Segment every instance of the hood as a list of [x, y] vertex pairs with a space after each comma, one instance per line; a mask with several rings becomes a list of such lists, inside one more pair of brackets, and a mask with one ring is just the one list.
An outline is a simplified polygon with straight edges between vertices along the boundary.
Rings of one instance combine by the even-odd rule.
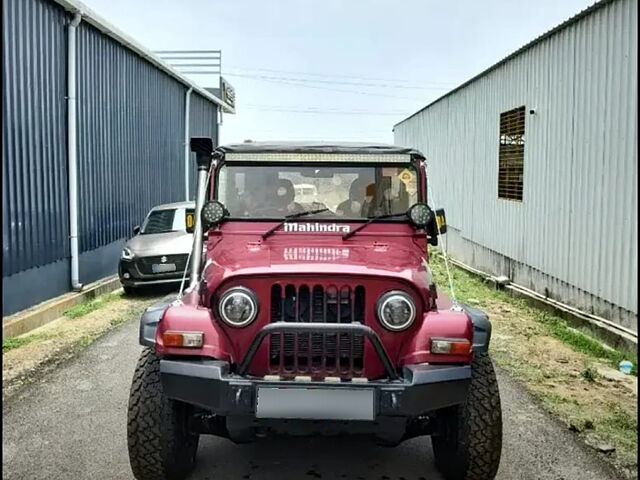
[[424, 276], [424, 255], [427, 242], [407, 226], [405, 235], [399, 235], [397, 225], [392, 232], [389, 225], [372, 225], [345, 241], [340, 232], [314, 233], [288, 232], [280, 231], [264, 241], [260, 235], [270, 227], [262, 222], [252, 231], [250, 227], [243, 226], [240, 231], [228, 229], [209, 233], [204, 277], [217, 283], [231, 277], [241, 275], [346, 275], [385, 276], [416, 282], [416, 276]]
[[144, 234], [138, 235], [129, 240], [126, 245], [136, 256], [168, 255], [187, 254], [191, 251], [193, 240], [193, 235], [183, 231], [155, 234]]

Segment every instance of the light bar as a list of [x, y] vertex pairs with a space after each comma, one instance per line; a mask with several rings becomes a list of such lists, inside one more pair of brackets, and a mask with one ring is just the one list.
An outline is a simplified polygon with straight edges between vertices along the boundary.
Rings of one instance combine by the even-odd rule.
[[368, 154], [342, 153], [246, 153], [229, 153], [225, 154], [225, 162], [245, 162], [250, 161], [263, 162], [323, 162], [346, 163], [411, 163], [411, 156], [406, 154], [380, 154], [372, 153]]
[[431, 353], [436, 354], [461, 355], [467, 355], [471, 353], [472, 346], [469, 340], [461, 338], [431, 338]]
[[194, 348], [200, 348], [203, 344], [203, 332], [191, 332], [169, 331], [163, 332], [163, 342], [165, 347]]

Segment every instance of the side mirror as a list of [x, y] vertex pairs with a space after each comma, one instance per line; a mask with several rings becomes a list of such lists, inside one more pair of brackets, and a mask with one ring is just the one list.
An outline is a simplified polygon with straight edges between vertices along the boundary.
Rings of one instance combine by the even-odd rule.
[[447, 231], [447, 225], [446, 221], [445, 210], [443, 209], [438, 209], [436, 210], [435, 211], [435, 217], [437, 225], [437, 227], [439, 230], [441, 234], [445, 234]]
[[447, 227], [445, 213], [444, 209], [437, 209], [431, 217], [429, 223], [426, 228], [427, 234], [429, 238], [429, 244], [436, 246], [438, 245], [438, 233], [443, 234], [447, 233]]
[[141, 227], [139, 226], [134, 226], [133, 229], [133, 233], [134, 235], [138, 235], [140, 233], [141, 229]]

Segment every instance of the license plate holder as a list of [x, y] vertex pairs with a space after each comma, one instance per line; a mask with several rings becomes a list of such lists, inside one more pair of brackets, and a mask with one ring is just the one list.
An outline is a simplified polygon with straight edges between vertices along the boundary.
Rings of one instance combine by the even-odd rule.
[[332, 388], [261, 386], [257, 389], [256, 418], [328, 420], [354, 420], [373, 421], [375, 417], [375, 390], [364, 388]]
[[175, 272], [176, 270], [176, 265], [173, 263], [168, 263], [166, 264], [152, 264], [152, 272], [155, 273], [160, 273]]

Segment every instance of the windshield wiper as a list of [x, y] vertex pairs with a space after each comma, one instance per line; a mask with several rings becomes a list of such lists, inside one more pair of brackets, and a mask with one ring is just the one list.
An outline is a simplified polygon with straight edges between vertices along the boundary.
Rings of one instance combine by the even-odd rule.
[[375, 216], [368, 219], [368, 221], [359, 226], [353, 230], [347, 233], [343, 234], [342, 239], [345, 240], [349, 238], [370, 224], [374, 222], [379, 220], [397, 217], [408, 215], [405, 211], [401, 213], [387, 214]]
[[298, 218], [305, 216], [319, 213], [324, 212], [330, 210], [327, 208], [321, 208], [323, 209], [310, 210], [288, 215], [284, 217], [284, 220], [274, 226], [264, 233], [262, 235], [262, 239], [264, 240], [290, 220]]

